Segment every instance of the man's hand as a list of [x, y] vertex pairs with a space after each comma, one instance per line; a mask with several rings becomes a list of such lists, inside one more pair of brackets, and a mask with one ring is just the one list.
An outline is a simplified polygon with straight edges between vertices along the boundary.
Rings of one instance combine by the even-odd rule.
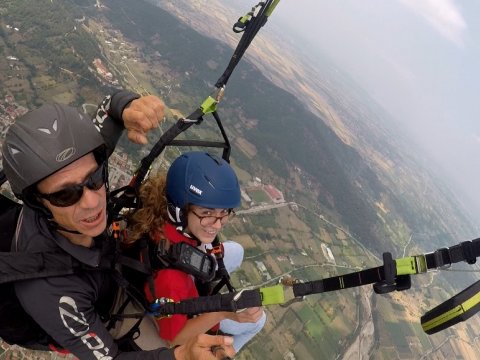
[[133, 100], [124, 110], [122, 114], [122, 117], [124, 125], [127, 130], [128, 139], [134, 143], [143, 144], [147, 144], [148, 140], [147, 141], [146, 133], [150, 130], [157, 128], [159, 123], [164, 117], [164, 104], [158, 97], [150, 95], [148, 96], [143, 96], [138, 99]]
[[200, 334], [190, 340], [186, 343], [176, 348], [174, 352], [176, 360], [218, 360], [231, 359], [235, 356], [235, 351], [232, 346], [233, 342], [233, 338], [231, 337], [217, 335], [213, 336], [204, 334]]

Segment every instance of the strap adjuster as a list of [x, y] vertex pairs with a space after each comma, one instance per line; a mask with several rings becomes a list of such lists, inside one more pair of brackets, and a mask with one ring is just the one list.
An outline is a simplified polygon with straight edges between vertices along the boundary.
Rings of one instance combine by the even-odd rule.
[[218, 244], [220, 245], [215, 246], [210, 249], [207, 250], [208, 253], [214, 255], [216, 259], [223, 259], [224, 255], [224, 248], [223, 243]]

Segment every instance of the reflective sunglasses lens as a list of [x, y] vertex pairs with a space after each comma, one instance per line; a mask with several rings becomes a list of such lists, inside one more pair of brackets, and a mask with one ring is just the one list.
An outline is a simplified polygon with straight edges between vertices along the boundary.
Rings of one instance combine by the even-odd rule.
[[83, 189], [85, 185], [89, 190], [97, 191], [104, 185], [106, 181], [106, 173], [104, 164], [102, 164], [90, 175], [84, 183], [67, 187], [55, 193], [44, 196], [52, 205], [60, 207], [66, 207], [71, 206], [78, 202], [81, 198], [83, 194]]
[[101, 165], [95, 172], [91, 174], [91, 175], [87, 180], [85, 184], [86, 187], [91, 190], [98, 190], [105, 184], [106, 180], [106, 175], [105, 166]]
[[83, 194], [83, 186], [75, 185], [76, 186], [71, 186], [64, 189], [55, 193], [49, 195], [47, 198], [50, 203], [55, 206], [62, 207], [67, 207], [73, 205], [79, 201]]

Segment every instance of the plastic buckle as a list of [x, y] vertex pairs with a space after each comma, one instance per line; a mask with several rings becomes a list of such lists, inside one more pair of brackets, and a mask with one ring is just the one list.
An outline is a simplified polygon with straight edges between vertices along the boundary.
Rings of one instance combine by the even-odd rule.
[[396, 278], [395, 290], [398, 291], [402, 291], [407, 290], [411, 288], [411, 275], [407, 274], [409, 275], [401, 275]]
[[385, 280], [373, 284], [373, 288], [376, 294], [383, 294], [391, 292], [396, 290], [395, 278], [396, 274], [396, 270], [395, 263], [390, 252], [383, 252], [383, 259], [384, 265], [383, 265]]
[[157, 250], [156, 248], [157, 257], [161, 258], [167, 255], [171, 245], [169, 241], [166, 239], [163, 238], [159, 240], [157, 244]]
[[210, 249], [208, 249], [208, 253], [214, 255], [216, 259], [222, 259], [224, 256], [224, 250], [223, 243], [220, 243], [220, 245], [213, 247]]

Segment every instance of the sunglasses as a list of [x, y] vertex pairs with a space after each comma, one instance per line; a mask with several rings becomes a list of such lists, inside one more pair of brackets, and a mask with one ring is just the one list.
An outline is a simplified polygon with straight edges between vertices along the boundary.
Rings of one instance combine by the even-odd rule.
[[98, 191], [107, 181], [107, 173], [105, 163], [103, 163], [92, 173], [88, 177], [83, 183], [68, 186], [58, 191], [47, 194], [37, 193], [38, 196], [49, 201], [53, 205], [59, 207], [66, 207], [74, 205], [80, 200], [83, 195], [84, 189], [86, 186], [89, 190]]

